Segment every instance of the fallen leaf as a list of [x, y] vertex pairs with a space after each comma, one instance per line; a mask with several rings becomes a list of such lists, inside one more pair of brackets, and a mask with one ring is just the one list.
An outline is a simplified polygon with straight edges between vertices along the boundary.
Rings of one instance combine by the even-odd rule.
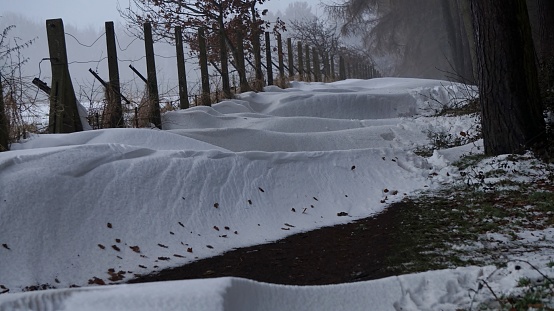
[[140, 247], [138, 246], [130, 246], [130, 249], [135, 252], [138, 253], [142, 252], [140, 251]]
[[106, 285], [105, 281], [104, 281], [101, 279], [96, 277], [92, 277], [94, 278], [88, 280], [88, 284], [105, 285]]

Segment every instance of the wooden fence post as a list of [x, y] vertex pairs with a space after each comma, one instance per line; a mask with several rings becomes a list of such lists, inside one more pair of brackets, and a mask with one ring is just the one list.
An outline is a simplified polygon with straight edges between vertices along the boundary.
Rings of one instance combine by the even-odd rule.
[[190, 106], [188, 94], [188, 88], [187, 84], [185, 63], [184, 56], [183, 47], [182, 30], [181, 26], [176, 26], [175, 29], [176, 54], [177, 58], [177, 65], [179, 88], [179, 96], [180, 100], [179, 109], [186, 109]]
[[305, 80], [304, 79], [304, 70], [303, 65], [304, 67], [303, 55], [302, 51], [303, 49], [302, 42], [299, 41], [297, 44], [298, 61], [299, 79], [301, 81]]
[[324, 82], [329, 82], [331, 81], [330, 76], [330, 70], [329, 59], [329, 55], [327, 51], [325, 52], [324, 53], [324, 67], [323, 65], [324, 70], [324, 74], [325, 78], [324, 77]]
[[78, 111], [77, 102], [69, 72], [65, 39], [65, 34], [62, 19], [51, 19], [46, 21], [47, 33], [50, 57], [52, 80], [52, 91], [50, 97], [50, 104], [49, 125], [48, 129], [50, 133], [69, 133], [83, 130], [83, 128]]
[[160, 129], [162, 128], [161, 114], [160, 110], [159, 95], [158, 91], [156, 71], [155, 62], [155, 57], [153, 43], [151, 23], [144, 23], [143, 27], [144, 29], [145, 51], [146, 55], [147, 75], [147, 84], [149, 103], [149, 121], [155, 126]]
[[314, 81], [319, 82], [321, 82], [321, 72], [319, 58], [319, 54], [316, 48], [314, 46], [312, 49], [313, 60], [314, 70]]
[[306, 81], [311, 82], [311, 73], [310, 54], [310, 47], [307, 45], [305, 45], [305, 53], [306, 71]]
[[335, 55], [330, 55], [330, 81], [335, 81], [336, 77], [335, 69], [334, 56]]
[[240, 30], [236, 32], [237, 36], [237, 58], [236, 62], [239, 75], [240, 85], [240, 91], [243, 92], [251, 91], [246, 75], [245, 59], [244, 52], [244, 46], [242, 30], [241, 32]]
[[344, 57], [341, 54], [339, 57], [339, 79], [342, 80], [346, 80], [347, 76], [346, 75], [346, 69]]
[[287, 42], [288, 60], [288, 69], [289, 79], [292, 80], [293, 80], [294, 74], [294, 66], [292, 40], [292, 38], [287, 38]]
[[205, 35], [205, 31], [203, 27], [199, 27], [198, 32], [199, 48], [200, 52], [199, 59], [201, 71], [201, 83], [202, 87], [201, 98], [201, 104], [204, 106], [211, 106], [209, 77], [207, 61], [207, 51]]
[[3, 93], [2, 75], [0, 73], [0, 152], [7, 151], [9, 146], [8, 147], [9, 141], [9, 130], [8, 121], [5, 108]]
[[267, 80], [267, 85], [273, 85], [273, 73], [272, 66], [273, 68], [271, 54], [270, 38], [270, 34], [269, 32], [265, 32], [265, 39], [266, 59]]
[[283, 86], [285, 80], [284, 79], [285, 74], [284, 71], [284, 59], [282, 41], [281, 34], [277, 34], [278, 55], [279, 75], [279, 82], [280, 86]]
[[254, 57], [254, 63], [256, 75], [256, 80], [254, 89], [257, 91], [261, 91], [264, 85], [264, 81], [262, 68], [261, 51], [260, 35], [256, 29], [255, 28], [253, 35], [252, 43], [253, 47]]
[[117, 54], [114, 26], [113, 20], [112, 21], [105, 22], [105, 24], [107, 51], [108, 62], [109, 80], [107, 94], [108, 94], [107, 115], [104, 119], [105, 127], [112, 128], [125, 127], [123, 116], [122, 101], [121, 95]]
[[222, 87], [223, 95], [222, 93], [222, 98], [232, 98], [232, 94], [231, 92], [229, 75], [228, 62], [228, 55], [225, 35], [224, 32], [223, 24], [220, 24], [219, 34], [220, 52], [221, 71]]

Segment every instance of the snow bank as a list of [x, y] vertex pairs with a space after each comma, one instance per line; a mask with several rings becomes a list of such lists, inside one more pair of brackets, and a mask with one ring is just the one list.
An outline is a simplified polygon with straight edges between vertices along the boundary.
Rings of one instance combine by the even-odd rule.
[[[470, 118], [432, 120], [425, 117], [407, 118], [415, 114], [425, 114], [431, 104], [453, 102], [449, 96], [464, 89], [438, 80], [390, 79], [350, 80], [328, 84], [316, 83], [293, 83], [290, 89], [268, 88], [266, 93], [244, 93], [239, 98], [208, 107], [198, 107], [165, 114], [163, 131], [142, 129], [114, 129], [55, 135], [40, 135], [13, 146], [14, 150], [0, 155], [0, 284], [14, 293], [36, 285], [64, 287], [125, 281], [137, 274], [144, 274], [220, 254], [234, 248], [273, 241], [295, 233], [346, 222], [381, 212], [387, 204], [425, 187], [436, 187], [441, 180], [428, 174], [437, 167], [443, 176], [449, 175], [448, 165], [435, 163], [412, 153], [415, 146], [428, 144], [427, 129], [440, 130], [454, 133], [474, 121]], [[338, 217], [341, 212], [349, 213], [347, 217]]]
[[227, 278], [179, 281], [128, 285], [109, 286], [98, 288], [55, 290], [0, 296], [0, 309], [19, 310], [153, 310], [220, 310], [231, 311], [254, 310], [262, 311], [287, 310], [373, 310], [456, 310], [461, 306], [470, 306], [472, 299], [471, 290], [477, 288], [479, 279], [493, 271], [493, 267], [481, 268], [470, 267], [453, 270], [434, 271], [364, 282], [324, 286], [288, 286], [263, 283], [237, 278]]

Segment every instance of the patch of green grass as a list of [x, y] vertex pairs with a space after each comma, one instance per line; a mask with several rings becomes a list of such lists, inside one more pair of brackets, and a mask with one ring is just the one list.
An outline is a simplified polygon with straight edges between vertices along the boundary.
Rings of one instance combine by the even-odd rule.
[[[450, 189], [406, 199], [402, 203], [402, 208], [396, 221], [397, 235], [390, 243], [391, 247], [390, 255], [386, 259], [389, 269], [397, 274], [411, 273], [471, 265], [503, 265], [501, 250], [496, 254], [485, 248], [479, 249], [476, 243], [485, 238], [485, 233], [495, 233], [506, 238], [508, 244], [501, 244], [504, 250], [510, 242], [519, 240], [517, 233], [525, 229], [544, 229], [554, 222], [554, 193], [537, 189], [537, 185], [528, 185], [516, 184], [517, 189], [484, 192], [470, 187], [454, 187]], [[481, 156], [475, 156], [472, 161], [477, 161]], [[492, 240], [491, 243], [499, 243]]]
[[463, 170], [475, 165], [484, 159], [488, 157], [483, 154], [472, 154], [474, 155], [470, 155], [464, 156], [459, 160], [453, 163], [453, 165], [457, 167], [461, 170]]
[[542, 280], [534, 282], [527, 278], [523, 278], [518, 281], [518, 287], [524, 288], [523, 290], [510, 296], [495, 297], [496, 299], [487, 303], [484, 303], [479, 306], [479, 310], [553, 310], [554, 293], [551, 287], [553, 283], [549, 280]]
[[523, 277], [518, 280], [518, 282], [517, 286], [520, 287], [525, 287], [531, 285], [531, 280], [528, 278]]

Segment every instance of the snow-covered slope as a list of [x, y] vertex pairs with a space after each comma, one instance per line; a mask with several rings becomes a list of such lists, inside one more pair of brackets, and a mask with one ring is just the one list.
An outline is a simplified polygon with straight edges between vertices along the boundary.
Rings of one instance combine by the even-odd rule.
[[[59, 288], [92, 283], [112, 283], [168, 267], [219, 254], [234, 248], [275, 240], [298, 232], [350, 221], [380, 212], [391, 202], [425, 187], [434, 187], [456, 173], [447, 167], [449, 162], [430, 161], [413, 153], [414, 147], [429, 144], [427, 131], [441, 131], [455, 135], [472, 127], [471, 117], [435, 118], [425, 117], [443, 105], [456, 104], [470, 88], [442, 81], [386, 78], [369, 80], [350, 80], [327, 84], [294, 82], [288, 90], [268, 86], [265, 93], [248, 93], [210, 107], [199, 107], [168, 113], [164, 116], [164, 130], [132, 129], [114, 129], [59, 135], [41, 135], [12, 146], [13, 151], [0, 153], [0, 283], [12, 293], [30, 286], [47, 284]], [[96, 295], [121, 290], [117, 287], [108, 291], [77, 291], [67, 295]], [[259, 288], [249, 281], [225, 279], [212, 282], [239, 284]], [[469, 151], [473, 145], [459, 150], [457, 155]], [[431, 171], [439, 171], [441, 176], [429, 177]], [[347, 217], [337, 215], [341, 212], [349, 213]]]

